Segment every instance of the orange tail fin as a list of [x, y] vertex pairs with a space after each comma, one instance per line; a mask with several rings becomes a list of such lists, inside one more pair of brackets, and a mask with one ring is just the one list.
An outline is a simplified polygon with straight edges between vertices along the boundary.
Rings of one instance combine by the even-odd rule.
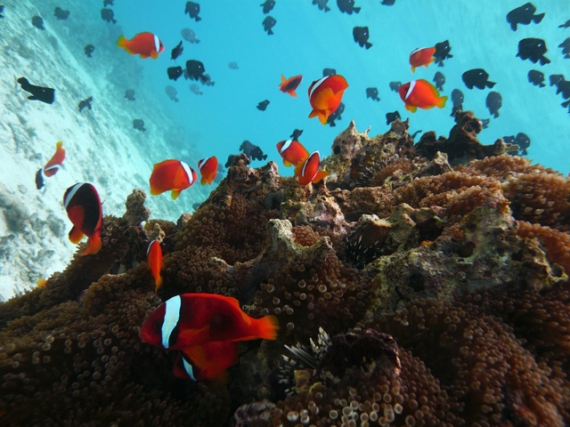
[[92, 255], [97, 254], [100, 250], [102, 246], [102, 243], [100, 233], [96, 232], [93, 236], [89, 238], [89, 245], [87, 249], [83, 252], [82, 251], [81, 256], [89, 255], [92, 254]]
[[449, 98], [446, 96], [442, 96], [444, 97], [439, 97], [437, 100], [437, 104], [436, 104], [438, 108], [444, 108], [447, 100]]
[[276, 317], [272, 315], [268, 315], [258, 320], [258, 334], [260, 339], [273, 340], [277, 339], [278, 329], [279, 331], [279, 326], [278, 321]]

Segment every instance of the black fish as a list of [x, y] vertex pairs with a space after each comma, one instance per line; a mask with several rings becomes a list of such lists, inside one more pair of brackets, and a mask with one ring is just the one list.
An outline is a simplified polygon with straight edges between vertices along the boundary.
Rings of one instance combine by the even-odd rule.
[[549, 77], [550, 85], [551, 86], [557, 85], [560, 82], [564, 81], [565, 79], [564, 75], [559, 74], [561, 75], [554, 74], [556, 75], [552, 75]]
[[495, 91], [491, 91], [487, 96], [486, 101], [486, 105], [489, 110], [490, 114], [495, 118], [499, 118], [499, 109], [501, 108], [502, 104], [502, 97], [499, 93]]
[[503, 141], [507, 144], [514, 144], [515, 138], [514, 134], [513, 136], [503, 136]]
[[35, 176], [35, 179], [36, 187], [39, 191], [44, 186], [43, 173], [43, 169], [40, 168], [37, 172]]
[[439, 91], [444, 91], [443, 86], [445, 83], [445, 76], [439, 71], [435, 73], [433, 81], [434, 82], [436, 87]]
[[114, 4], [114, 0], [104, 0], [104, 7], [106, 7], [110, 5], [111, 6], [115, 5]]
[[482, 126], [483, 129], [487, 129], [489, 125], [490, 121], [490, 119], [482, 119], [481, 121], [480, 119]]
[[2, 14], [4, 10], [4, 5], [0, 5], [0, 18], [4, 18], [4, 16]]
[[244, 140], [240, 146], [239, 149], [244, 153], [252, 160], [265, 160], [267, 157], [267, 155], [263, 153], [260, 147], [253, 144], [249, 140]]
[[27, 98], [33, 100], [38, 100], [48, 104], [53, 104], [55, 97], [55, 89], [44, 87], [39, 86], [31, 85], [27, 79], [23, 77], [17, 79], [17, 81], [20, 85], [22, 89], [33, 94]]
[[401, 117], [398, 111], [396, 111], [392, 112], [386, 113], [386, 124], [388, 125], [393, 122], [397, 119], [401, 119]]
[[125, 92], [125, 96], [124, 97], [128, 99], [130, 101], [135, 101], [135, 91], [131, 89], [127, 89]]
[[529, 82], [536, 86], [543, 87], [545, 87], [544, 80], [545, 82], [545, 77], [543, 73], [537, 70], [530, 70], [528, 73], [528, 78]]
[[293, 140], [298, 140], [298, 138], [302, 135], [303, 131], [304, 130], [295, 129], [294, 130], [290, 136]]
[[312, 3], [313, 5], [317, 5], [319, 9], [320, 10], [324, 10], [324, 12], [329, 12], [331, 9], [327, 6], [328, 0], [313, 0]]
[[271, 16], [267, 16], [263, 21], [262, 23], [264, 30], [265, 31], [266, 31], [268, 35], [272, 35], [274, 34], [272, 30], [276, 23], [276, 19]]
[[323, 71], [323, 77], [327, 76], [331, 76], [336, 75], [336, 70], [332, 68], [324, 68]]
[[353, 35], [354, 41], [360, 45], [362, 47], [366, 47], [366, 49], [372, 48], [372, 44], [368, 42], [369, 36], [369, 29], [370, 28], [366, 27], [355, 26], [353, 29]]
[[563, 79], [563, 80], [557, 82], [556, 84], [557, 90], [556, 94], [558, 94], [562, 93], [563, 98], [565, 99], [569, 99], [570, 97], [570, 81], [567, 81]]
[[451, 48], [448, 40], [445, 41], [438, 43], [437, 42], [435, 46], [434, 61], [440, 67], [444, 65], [443, 60], [454, 57], [450, 53]]
[[452, 102], [453, 100], [453, 105], [451, 114], [452, 118], [458, 110], [459, 111], [463, 110], [463, 107], [464, 95], [460, 90], [456, 89], [454, 89], [451, 94]]
[[[570, 28], [570, 20], [569, 20], [564, 23], [565, 24], [559, 25], [558, 29], [559, 28]], [[1, 9], [0, 11], [1, 13]]]
[[214, 86], [215, 84], [214, 80], [213, 82], [210, 75], [208, 74], [203, 74], [202, 78], [200, 80], [201, 83], [207, 86]]
[[529, 2], [519, 7], [514, 9], [507, 14], [506, 17], [507, 22], [511, 24], [511, 29], [515, 32], [517, 29], [517, 24], [528, 25], [532, 22], [537, 23], [541, 22], [545, 15], [544, 13], [535, 15], [536, 7]]
[[54, 11], [54, 17], [55, 15], [58, 20], [67, 20], [70, 14], [70, 11], [68, 10], [64, 10], [59, 7], [56, 7]]
[[566, 59], [570, 58], [570, 37], [569, 37], [565, 40], [558, 46], [561, 48], [562, 48], [564, 56]]
[[514, 138], [514, 143], [519, 146], [519, 148], [521, 151], [521, 155], [526, 155], [528, 154], [526, 149], [530, 146], [531, 142], [530, 138], [524, 133], [521, 132], [517, 134], [515, 140]]
[[186, 72], [185, 77], [188, 79], [195, 80], [203, 82], [204, 78], [205, 68], [203, 63], [199, 61], [195, 60], [188, 60], [186, 63]]
[[111, 22], [115, 25], [117, 21], [114, 18], [114, 14], [113, 10], [105, 8], [104, 8], [102, 9], [101, 10], [101, 16], [103, 20], [109, 23]]
[[390, 89], [395, 92], [398, 92], [399, 89], [402, 84], [398, 81], [393, 81], [389, 83], [389, 85]]
[[81, 111], [85, 108], [92, 109], [91, 103], [93, 99], [93, 97], [91, 96], [79, 102], [78, 106], [79, 112], [83, 112]]
[[485, 87], [492, 88], [497, 83], [489, 81], [489, 74], [483, 69], [477, 69], [467, 70], [462, 74], [462, 78], [465, 84], [469, 89], [473, 89], [474, 86], [480, 89], [484, 89]]
[[361, 8], [359, 7], [355, 7], [355, 0], [337, 0], [337, 4], [341, 12], [351, 15], [353, 12], [358, 14]]
[[265, 111], [270, 102], [269, 100], [265, 100], [260, 102], [259, 102], [256, 108], [261, 111]]
[[175, 67], [169, 67], [167, 70], [167, 72], [169, 79], [176, 81], [183, 73], [183, 70], [181, 66], [177, 66]]
[[519, 41], [518, 47], [518, 51], [517, 56], [524, 60], [528, 59], [534, 63], [540, 61], [540, 65], [544, 65], [550, 63], [551, 61], [543, 55], [547, 52], [547, 48], [544, 40], [540, 39], [532, 38], [526, 38]]
[[266, 14], [267, 14], [274, 8], [275, 4], [275, 0], [266, 0], [265, 2], [261, 4], [261, 7], [263, 7], [263, 13]]
[[371, 88], [366, 88], [366, 94], [367, 98], [370, 98], [375, 101], [380, 101], [378, 89], [374, 87], [369, 87]]
[[383, 5], [390, 6], [394, 5], [396, 0], [383, 0], [381, 4]]
[[174, 48], [172, 49], [171, 54], [171, 59], [174, 60], [178, 58], [183, 52], [183, 43], [181, 40], [178, 45]]
[[335, 121], [337, 120], [341, 120], [342, 118], [341, 114], [343, 113], [345, 107], [344, 103], [341, 102], [338, 107], [336, 111], [327, 118], [327, 122], [331, 127], [335, 127], [336, 125]]
[[197, 22], [201, 20], [201, 17], [198, 16], [200, 12], [200, 6], [198, 3], [189, 1], [186, 3], [185, 14], [189, 14], [189, 15], [191, 19], [193, 18]]
[[39, 16], [33, 16], [32, 19], [32, 25], [37, 28], [41, 30], [45, 30], [45, 28], [43, 25], [43, 19]]
[[85, 55], [90, 58], [92, 57], [92, 53], [94, 52], [95, 48], [92, 44], [89, 44], [84, 47], [84, 49]]
[[230, 154], [228, 157], [228, 159], [225, 165], [225, 168], [230, 168], [232, 166], [234, 159], [236, 156], [237, 155]]
[[144, 121], [141, 119], [134, 119], [133, 122], [133, 128], [144, 132], [146, 130], [144, 126]]

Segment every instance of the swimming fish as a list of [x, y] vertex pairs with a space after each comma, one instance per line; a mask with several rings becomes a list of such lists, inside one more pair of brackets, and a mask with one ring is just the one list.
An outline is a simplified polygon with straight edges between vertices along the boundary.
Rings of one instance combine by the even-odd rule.
[[502, 104], [502, 97], [499, 93], [495, 91], [491, 91], [487, 96], [486, 101], [486, 105], [489, 110], [490, 114], [495, 118], [499, 118], [499, 109], [501, 108]]
[[530, 70], [528, 73], [528, 78], [529, 82], [536, 86], [542, 87], [546, 87], [544, 83], [545, 79], [544, 73], [541, 72], [537, 70]]
[[324, 68], [323, 71], [323, 77], [336, 75], [336, 69], [330, 68]]
[[336, 125], [336, 120], [341, 120], [342, 118], [342, 114], [344, 111], [345, 107], [344, 103], [341, 102], [338, 107], [332, 114], [328, 116], [326, 124], [327, 124], [331, 127], [335, 127]]
[[444, 41], [445, 42], [436, 43], [435, 48], [434, 59], [436, 64], [441, 67], [444, 65], [443, 60], [454, 57], [450, 53], [451, 47], [448, 40]]
[[317, 6], [321, 11], [328, 12], [331, 10], [327, 5], [327, 4], [329, 0], [312, 0], [312, 4]]
[[569, 59], [570, 57], [570, 37], [569, 37], [565, 39], [558, 47], [562, 48], [562, 52], [564, 56], [565, 59]]
[[170, 80], [172, 80], [176, 81], [179, 77], [183, 75], [183, 70], [181, 66], [177, 66], [175, 67], [170, 67], [167, 69], [167, 73]]
[[106, 7], [110, 5], [111, 6], [115, 5], [114, 4], [114, 0], [104, 0], [104, 7]]
[[23, 77], [17, 78], [17, 81], [23, 90], [31, 93], [32, 95], [28, 96], [28, 100], [38, 100], [48, 104], [52, 104], [55, 100], [55, 89], [50, 88], [46, 87], [37, 86], [30, 84], [28, 80]]
[[46, 177], [50, 177], [56, 174], [59, 170], [63, 163], [65, 159], [66, 153], [63, 148], [63, 144], [61, 140], [56, 143], [56, 150], [51, 158], [45, 165], [43, 169], [44, 174]]
[[570, 20], [568, 20], [563, 24], [559, 25], [558, 28], [570, 28]]
[[535, 13], [537, 9], [532, 3], [528, 2], [522, 6], [516, 8], [510, 11], [506, 16], [506, 20], [510, 24], [513, 31], [517, 31], [517, 24], [528, 25], [532, 22], [536, 23], [540, 23], [544, 17], [546, 13], [536, 14]]
[[101, 10], [101, 18], [105, 21], [109, 23], [111, 22], [115, 25], [117, 21], [114, 18], [114, 13], [112, 9], [104, 8], [102, 9]]
[[263, 27], [265, 32], [266, 31], [268, 35], [272, 35], [275, 33], [271, 30], [275, 25], [277, 22], [277, 20], [271, 16], [267, 16], [262, 22]]
[[374, 87], [368, 87], [370, 88], [366, 88], [366, 97], [378, 102], [379, 101], [380, 101], [378, 89]]
[[413, 73], [417, 67], [424, 66], [427, 68], [429, 64], [435, 61], [434, 55], [436, 51], [436, 47], [432, 47], [428, 48], [419, 48], [415, 50], [410, 54], [409, 61], [411, 69]]
[[130, 40], [126, 39], [124, 36], [120, 36], [117, 41], [117, 46], [126, 50], [129, 54], [136, 55], [140, 55], [141, 58], [145, 59], [149, 57], [157, 59], [159, 55], [164, 49], [164, 45], [155, 34], [148, 32], [143, 32], [136, 35]]
[[356, 43], [361, 47], [366, 47], [364, 48], [368, 49], [372, 47], [372, 43], [368, 42], [369, 36], [370, 36], [369, 29], [367, 26], [355, 26], [353, 29], [353, 38]]
[[432, 84], [425, 80], [419, 79], [402, 85], [399, 89], [399, 94], [401, 98], [405, 103], [405, 108], [412, 112], [416, 112], [418, 107], [424, 109], [429, 109], [435, 107], [442, 108], [445, 106], [448, 96], [439, 97], [439, 91]]
[[337, 5], [339, 9], [341, 12], [346, 13], [350, 15], [354, 13], [358, 14], [361, 8], [359, 7], [355, 7], [355, 0], [337, 0]]
[[77, 183], [67, 189], [64, 195], [63, 201], [68, 217], [74, 225], [69, 233], [69, 238], [72, 243], [76, 244], [80, 242], [84, 235], [88, 237], [89, 241], [89, 246], [81, 254], [82, 256], [90, 254], [97, 254], [102, 246], [101, 234], [102, 222], [102, 205], [97, 190], [92, 184], [86, 183]]
[[401, 82], [397, 81], [393, 81], [389, 83], [389, 85], [390, 89], [395, 92], [399, 92], [398, 91], [401, 85]]
[[276, 2], [274, 1], [276, 0], [266, 0], [265, 2], [261, 4], [262, 9], [264, 14], [268, 14], [274, 7]]
[[79, 112], [81, 113], [84, 108], [88, 108], [90, 111], [92, 108], [91, 103], [93, 99], [93, 97], [91, 96], [81, 101], [80, 101], [78, 105]]
[[320, 163], [320, 155], [318, 151], [314, 151], [304, 162], [302, 162], [296, 165], [294, 174], [298, 177], [299, 184], [302, 186], [306, 186], [310, 183], [317, 183], [330, 174], [328, 171], [319, 171]]
[[155, 282], [155, 292], [162, 286], [163, 280], [160, 274], [161, 270], [163, 267], [163, 255], [161, 245], [158, 240], [152, 240], [147, 249], [147, 264], [150, 270]]
[[173, 372], [176, 377], [195, 381], [212, 380], [218, 380], [223, 382], [227, 382], [226, 373], [226, 369], [238, 362], [238, 347], [237, 342], [227, 341], [214, 341], [190, 347], [179, 352], [175, 362]]
[[0, 5], [0, 18], [4, 18], [4, 15], [1, 14], [4, 12], [4, 5]]
[[294, 76], [286, 79], [284, 75], [281, 75], [281, 83], [279, 84], [279, 88], [282, 92], [287, 93], [293, 97], [297, 97], [295, 90], [298, 87], [302, 80], [302, 76], [300, 75]]
[[185, 11], [184, 13], [189, 15], [191, 19], [195, 19], [196, 22], [200, 21], [202, 18], [198, 16], [200, 12], [200, 6], [197, 2], [188, 1], [186, 4]]
[[383, 0], [381, 4], [383, 5], [390, 6], [394, 5], [396, 0]]
[[325, 125], [329, 116], [335, 112], [339, 106], [345, 89], [348, 88], [348, 84], [345, 78], [340, 75], [335, 75], [333, 76], [327, 76], [313, 82], [310, 86], [308, 90], [309, 101], [312, 108], [309, 118], [317, 116], [322, 124]]
[[177, 91], [173, 86], [169, 85], [168, 84], [165, 88], [165, 91], [168, 97], [175, 102], [179, 102], [179, 100], [177, 97]]
[[178, 45], [174, 48], [172, 49], [171, 54], [171, 59], [174, 60], [176, 59], [182, 54], [184, 49], [182, 40], [180, 41]]
[[186, 72], [185, 77], [187, 76], [188, 79], [200, 81], [203, 83], [206, 79], [205, 75], [204, 77], [205, 69], [204, 65], [201, 61], [195, 60], [188, 60], [186, 63]]
[[131, 89], [126, 89], [125, 92], [124, 98], [126, 98], [130, 101], [135, 101], [135, 91]]
[[70, 13], [70, 11], [68, 10], [64, 10], [59, 7], [56, 7], [54, 11], [54, 16], [59, 20], [65, 20], [69, 17]]
[[247, 140], [244, 140], [240, 146], [239, 149], [244, 153], [252, 160], [263, 160], [267, 159], [267, 155], [263, 153], [262, 149], [258, 146], [254, 144]]
[[140, 329], [140, 338], [145, 342], [152, 345], [170, 350], [184, 350], [194, 346], [214, 342], [233, 342], [259, 339], [276, 340], [278, 329], [277, 317], [270, 315], [257, 319], [249, 316], [242, 310], [238, 301], [234, 298], [216, 294], [204, 293], [187, 293], [172, 297], [161, 305], [147, 317]]
[[43, 175], [42, 173], [43, 169], [41, 168], [36, 172], [35, 179], [36, 187], [39, 191], [44, 185]]
[[456, 89], [454, 89], [451, 94], [451, 96], [453, 103], [452, 111], [451, 116], [455, 116], [456, 112], [459, 111], [463, 110], [463, 107], [464, 95], [460, 90]]
[[516, 136], [514, 142], [518, 146], [521, 151], [521, 155], [526, 155], [528, 154], [527, 149], [530, 146], [531, 142], [530, 138], [525, 133], [519, 132]]
[[474, 86], [480, 89], [486, 89], [484, 87], [493, 88], [496, 83], [488, 81], [489, 75], [484, 69], [479, 68], [473, 69], [467, 71], [462, 74], [462, 79], [465, 84], [469, 89], [473, 89]]
[[194, 31], [188, 28], [185, 28], [181, 30], [181, 34], [184, 39], [190, 43], [196, 44], [200, 43], [200, 40], [196, 38], [196, 35]]
[[481, 120], [482, 127], [483, 129], [487, 129], [489, 125], [490, 121], [490, 119], [481, 119], [480, 122]]
[[439, 91], [443, 91], [443, 86], [445, 83], [445, 77], [441, 72], [437, 71], [434, 76], [433, 83], [434, 81], [435, 85]]
[[158, 195], [167, 191], [171, 191], [171, 196], [173, 200], [177, 199], [182, 190], [186, 189], [193, 185], [197, 178], [197, 173], [185, 163], [179, 160], [171, 159], [155, 164], [149, 180], [151, 195]]
[[45, 30], [43, 19], [39, 16], [38, 17], [37, 15], [32, 17], [32, 25], [37, 28], [41, 30]]
[[201, 185], [209, 184], [211, 185], [215, 178], [217, 174], [218, 168], [218, 162], [217, 157], [213, 156], [207, 159], [202, 159], [198, 162], [198, 166], [201, 176]]
[[260, 102], [259, 102], [256, 108], [261, 111], [265, 111], [270, 102], [269, 100], [265, 100]]
[[401, 117], [398, 111], [396, 111], [392, 112], [386, 113], [386, 124], [388, 125], [397, 119], [401, 119]]
[[228, 64], [228, 65], [230, 69], [234, 69], [235, 70], [239, 69], [239, 67], [237, 63], [238, 62], [233, 61]]
[[95, 47], [91, 44], [87, 44], [84, 48], [84, 52], [86, 56], [91, 58], [92, 56], [93, 51], [94, 53]]
[[200, 88], [197, 84], [190, 84], [189, 87], [190, 91], [197, 95], [203, 95], [203, 93]]
[[523, 60], [528, 59], [534, 63], [540, 62], [540, 65], [544, 65], [550, 63], [551, 61], [543, 55], [547, 52], [546, 44], [544, 40], [535, 38], [526, 38], [519, 41], [518, 48], [518, 53], [515, 55]]
[[141, 119], [133, 119], [133, 128], [143, 132], [146, 131], [145, 124], [143, 120]]
[[283, 160], [284, 165], [288, 167], [292, 165], [296, 167], [299, 164], [304, 162], [309, 157], [309, 153], [306, 149], [298, 140], [294, 139], [287, 140], [281, 141], [276, 144], [277, 149]]
[[303, 131], [303, 130], [298, 129], [294, 129], [294, 130], [290, 136], [290, 138], [295, 139], [293, 140], [298, 140], [298, 138], [302, 135]]

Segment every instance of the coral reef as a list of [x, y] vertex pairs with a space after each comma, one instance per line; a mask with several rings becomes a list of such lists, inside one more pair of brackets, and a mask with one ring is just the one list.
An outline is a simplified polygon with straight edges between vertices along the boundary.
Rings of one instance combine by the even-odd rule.
[[[461, 112], [448, 139], [426, 134], [415, 147], [406, 122], [394, 121], [388, 133], [372, 137], [358, 132], [354, 122], [333, 141], [332, 153], [322, 164], [332, 174], [322, 183], [301, 187], [296, 179], [280, 177], [274, 161], [253, 169], [245, 153], [235, 157], [227, 175], [193, 214], [182, 214], [177, 223], [149, 218], [144, 192], [135, 189], [128, 198], [124, 217], [104, 217], [102, 248], [96, 256], [74, 257], [65, 271], [52, 275], [43, 286], [0, 304], [0, 425], [73, 425], [310, 426], [562, 426], [570, 424], [570, 320], [570, 180], [553, 171], [504, 153], [505, 145], [482, 146], [476, 139], [481, 124], [470, 112]], [[239, 343], [239, 363], [229, 369], [230, 382], [190, 382], [173, 377], [174, 355], [143, 343], [138, 336], [142, 322], [163, 300], [185, 292], [209, 292], [236, 297], [245, 311], [255, 317], [274, 313], [281, 327], [277, 341]], [[146, 249], [151, 239], [160, 239], [164, 251], [163, 286], [156, 292], [146, 261]]]

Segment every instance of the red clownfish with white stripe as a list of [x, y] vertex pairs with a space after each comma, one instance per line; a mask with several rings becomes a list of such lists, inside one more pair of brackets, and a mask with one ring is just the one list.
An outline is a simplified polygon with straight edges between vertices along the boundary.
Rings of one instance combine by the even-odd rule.
[[218, 162], [217, 157], [213, 156], [207, 159], [203, 159], [198, 162], [198, 167], [200, 171], [201, 176], [201, 185], [210, 184], [211, 185], [217, 174], [218, 168]]
[[43, 169], [43, 172], [46, 177], [50, 177], [56, 174], [62, 165], [65, 158], [66, 153], [62, 146], [63, 144], [61, 140], [56, 143], [56, 151], [50, 160], [46, 164]]
[[405, 103], [405, 108], [412, 112], [416, 112], [418, 107], [424, 109], [429, 109], [434, 107], [443, 108], [445, 105], [448, 98], [447, 96], [439, 97], [439, 91], [430, 83], [423, 79], [419, 79], [401, 85], [398, 91], [401, 98]]
[[315, 151], [307, 158], [305, 162], [298, 164], [295, 169], [295, 174], [298, 178], [300, 186], [306, 186], [310, 183], [317, 183], [330, 174], [328, 171], [319, 171], [320, 163], [320, 155], [318, 151]]
[[172, 199], [177, 199], [181, 191], [193, 185], [197, 178], [197, 173], [185, 163], [179, 160], [171, 159], [155, 164], [149, 180], [151, 195], [157, 195], [170, 190]]
[[164, 45], [156, 35], [149, 32], [144, 32], [138, 34], [130, 40], [126, 39], [124, 36], [120, 36], [117, 42], [117, 46], [125, 49], [129, 54], [136, 55], [140, 55], [140, 57], [144, 59], [151, 57], [156, 60], [159, 54], [164, 50]]
[[281, 141], [276, 145], [280, 155], [282, 156], [284, 165], [287, 166], [296, 166], [300, 163], [304, 162], [309, 156], [309, 152], [300, 142], [295, 139], [288, 139], [290, 140]]
[[409, 62], [411, 66], [412, 72], [415, 72], [415, 68], [422, 66], [428, 67], [428, 65], [435, 61], [434, 55], [436, 50], [435, 46], [428, 48], [419, 48], [415, 50], [411, 53], [409, 58]]
[[89, 247], [80, 255], [97, 254], [102, 246], [101, 236], [102, 220], [102, 205], [97, 191], [93, 185], [88, 183], [78, 183], [66, 189], [63, 202], [69, 218], [74, 225], [69, 234], [69, 238], [72, 243], [76, 244], [80, 242], [85, 234], [89, 240]]
[[326, 76], [313, 82], [308, 89], [309, 100], [312, 108], [309, 118], [317, 116], [322, 124], [326, 125], [328, 117], [337, 110], [341, 102], [344, 91], [348, 86], [346, 79], [340, 75]]
[[163, 280], [160, 274], [161, 270], [163, 267], [163, 255], [161, 245], [158, 240], [154, 240], [150, 242], [147, 251], [147, 263], [155, 282], [155, 291], [158, 291], [162, 284]]

